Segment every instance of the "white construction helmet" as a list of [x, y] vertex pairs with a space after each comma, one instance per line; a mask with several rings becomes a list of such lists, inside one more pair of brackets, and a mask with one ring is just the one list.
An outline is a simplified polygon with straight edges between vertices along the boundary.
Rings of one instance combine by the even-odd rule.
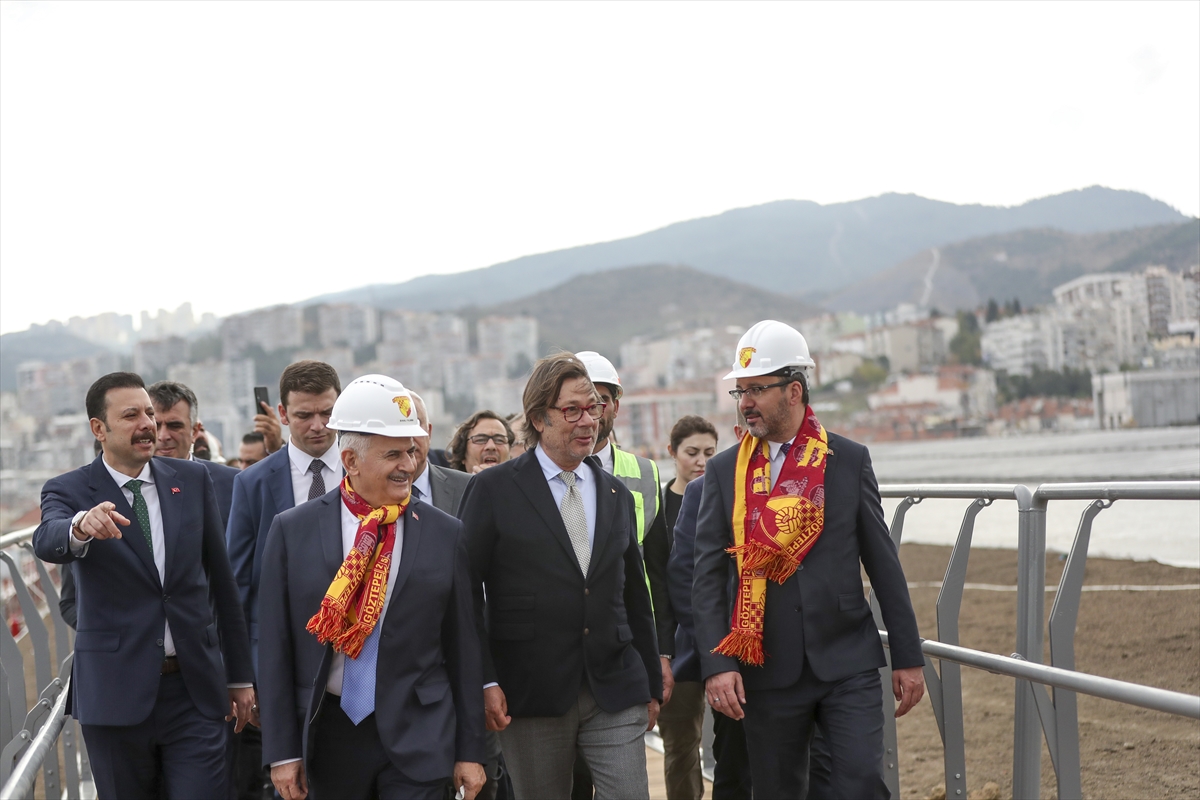
[[418, 421], [416, 407], [411, 395], [399, 381], [384, 375], [370, 374], [355, 379], [348, 385], [335, 402], [328, 427], [333, 430], [381, 435], [391, 437], [424, 437], [428, 435]]
[[804, 370], [806, 382], [811, 382], [810, 370], [815, 366], [804, 337], [795, 329], [788, 325], [774, 320], [764, 320], [751, 327], [738, 341], [732, 370], [724, 379], [735, 379], [767, 375], [787, 367]]
[[595, 351], [584, 351], [575, 354], [578, 359], [583, 362], [588, 371], [589, 379], [594, 383], [602, 383], [612, 386], [615, 398], [620, 399], [623, 393], [619, 377], [615, 368], [609, 360]]

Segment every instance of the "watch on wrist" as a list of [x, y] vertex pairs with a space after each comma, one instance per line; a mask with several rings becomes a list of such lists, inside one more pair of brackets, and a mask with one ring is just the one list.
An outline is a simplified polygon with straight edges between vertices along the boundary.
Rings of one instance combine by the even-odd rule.
[[671, 655], [664, 654], [660, 654], [660, 658], [663, 658], [669, 660], [667, 661], [673, 660], [673, 656]]

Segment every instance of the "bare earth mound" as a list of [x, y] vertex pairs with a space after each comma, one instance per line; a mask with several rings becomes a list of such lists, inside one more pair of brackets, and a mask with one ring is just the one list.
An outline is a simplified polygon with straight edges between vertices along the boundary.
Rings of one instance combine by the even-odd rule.
[[[1200, 692], [1200, 590], [1146, 592], [1112, 591], [1083, 593], [1075, 646], [1079, 671], [1196, 695]], [[1079, 707], [1083, 791], [1086, 798], [1135, 798], [1200, 797], [1200, 722], [1081, 695]], [[986, 782], [998, 783], [1001, 797], [1011, 797], [1014, 680], [964, 667], [963, 674], [968, 793], [981, 798]], [[902, 799], [936, 796], [943, 785], [942, 746], [930, 704], [927, 699], [898, 723]], [[961, 645], [1006, 656], [1015, 649], [1016, 593], [967, 590], [964, 595], [960, 626]], [[1159, 585], [1200, 583], [1200, 570], [1168, 567], [1157, 563], [1090, 559], [1084, 585]], [[1013, 585], [1016, 579], [1016, 551], [976, 549], [971, 554], [967, 582]], [[906, 544], [901, 546], [901, 558], [908, 581], [938, 581], [943, 577], [951, 548]], [[936, 639], [936, 588], [917, 588], [910, 591], [923, 637]], [[1056, 783], [1049, 755], [1043, 743], [1042, 798], [1056, 798]], [[1046, 581], [1056, 587], [1065, 562], [1048, 553]], [[1045, 608], [1048, 614], [1055, 596], [1048, 591]]]

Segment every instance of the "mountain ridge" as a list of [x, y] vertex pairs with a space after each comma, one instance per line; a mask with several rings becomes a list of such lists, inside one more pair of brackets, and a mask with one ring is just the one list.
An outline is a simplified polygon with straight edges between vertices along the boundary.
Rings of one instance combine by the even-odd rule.
[[425, 275], [397, 284], [377, 284], [320, 296], [304, 302], [360, 302], [387, 309], [448, 310], [466, 305], [501, 302], [552, 287], [581, 275], [622, 267], [650, 264], [687, 264], [710, 275], [749, 275], [755, 283], [792, 294], [832, 293], [890, 268], [921, 251], [950, 242], [1028, 228], [1055, 228], [1074, 233], [1088, 233], [1185, 221], [1184, 215], [1162, 202], [1136, 192], [1094, 186], [1037, 199], [1012, 207], [954, 204], [907, 194], [891, 193], [849, 202], [822, 205], [807, 200], [784, 200], [727, 211], [717, 215], [678, 222], [634, 236], [526, 256], [479, 269], [448, 275]]

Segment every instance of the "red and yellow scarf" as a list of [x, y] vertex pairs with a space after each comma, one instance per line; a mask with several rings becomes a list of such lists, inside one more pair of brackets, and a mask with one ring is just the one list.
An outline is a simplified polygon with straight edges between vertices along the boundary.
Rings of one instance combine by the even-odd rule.
[[320, 609], [307, 623], [306, 629], [315, 635], [322, 644], [332, 643], [335, 650], [355, 659], [382, 614], [395, 539], [396, 522], [404, 512], [409, 502], [373, 508], [354, 492], [347, 478], [343, 478], [340, 487], [342, 502], [360, 521], [354, 545], [339, 568], [322, 601]]
[[828, 436], [810, 408], [806, 407], [804, 421], [787, 454], [774, 490], [771, 489], [771, 469], [769, 443], [748, 435], [741, 442], [735, 469], [735, 493], [732, 520], [734, 546], [726, 550], [737, 558], [739, 585], [729, 633], [713, 651], [736, 658], [745, 664], [759, 666], [764, 663], [763, 637], [767, 580], [784, 583], [793, 574], [821, 535], [824, 523], [824, 480], [828, 449]]

